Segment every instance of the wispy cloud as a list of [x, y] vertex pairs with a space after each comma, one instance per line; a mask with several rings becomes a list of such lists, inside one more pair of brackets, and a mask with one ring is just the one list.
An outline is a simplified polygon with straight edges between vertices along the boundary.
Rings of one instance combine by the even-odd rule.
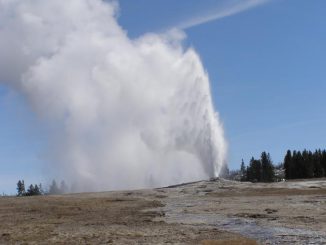
[[[223, 6], [219, 6], [216, 10], [212, 10], [201, 15], [190, 19], [180, 23], [176, 27], [180, 29], [186, 29], [206, 23], [212, 21], [224, 18], [253, 8], [266, 3], [270, 1], [271, 0], [238, 0], [234, 1], [229, 1], [228, 4]], [[232, 2], [231, 4], [229, 3]]]

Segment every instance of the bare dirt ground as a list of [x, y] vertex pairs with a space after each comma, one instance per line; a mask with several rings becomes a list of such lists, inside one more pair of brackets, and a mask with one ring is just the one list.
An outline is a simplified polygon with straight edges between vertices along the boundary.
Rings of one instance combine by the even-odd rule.
[[156, 244], [287, 244], [326, 244], [326, 180], [282, 182], [269, 184], [254, 183], [240, 183], [221, 179], [213, 181], [204, 181], [160, 189], [115, 192], [89, 193], [54, 196], [28, 197], [0, 197], [0, 244]]

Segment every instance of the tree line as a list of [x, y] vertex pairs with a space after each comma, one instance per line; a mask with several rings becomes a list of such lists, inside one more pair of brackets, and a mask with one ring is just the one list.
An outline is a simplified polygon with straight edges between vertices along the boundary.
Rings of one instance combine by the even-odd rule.
[[262, 153], [260, 159], [255, 159], [253, 156], [251, 159], [248, 166], [246, 167], [244, 162], [243, 159], [241, 164], [240, 171], [240, 179], [241, 181], [262, 182], [273, 182], [275, 179], [274, 165], [273, 164], [269, 153], [263, 152]]
[[326, 177], [326, 150], [322, 150], [318, 149], [313, 152], [305, 150], [301, 151], [292, 151], [288, 150], [284, 159], [285, 178], [288, 179], [311, 178]]
[[263, 182], [271, 182], [280, 180], [284, 178], [287, 179], [314, 178], [326, 177], [326, 150], [317, 149], [314, 152], [306, 150], [300, 151], [293, 150], [295, 151], [288, 150], [284, 158], [284, 161], [277, 166], [274, 166], [269, 153], [263, 152], [262, 153], [259, 160], [252, 157], [247, 167], [242, 159], [240, 170], [235, 172], [238, 172], [239, 179], [240, 181]]
[[48, 189], [49, 190], [44, 190], [42, 184], [37, 185], [36, 183], [35, 185], [31, 184], [26, 191], [24, 180], [19, 180], [17, 183], [17, 196], [31, 196], [44, 195], [48, 195], [63, 194], [68, 192], [68, 188], [64, 181], [61, 181], [61, 183], [59, 187], [54, 179]]

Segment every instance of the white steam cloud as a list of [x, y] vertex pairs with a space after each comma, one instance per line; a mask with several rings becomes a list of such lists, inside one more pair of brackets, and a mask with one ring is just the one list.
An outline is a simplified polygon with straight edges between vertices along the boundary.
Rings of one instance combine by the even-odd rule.
[[184, 49], [181, 43], [184, 33], [176, 31], [162, 35], [148, 34], [134, 40], [130, 39], [116, 21], [117, 4], [113, 2], [104, 2], [100, 0], [68, 0], [64, 1], [50, 0], [0, 0], [0, 81], [20, 91], [27, 99], [36, 113], [55, 131], [51, 138], [52, 144], [49, 150], [52, 166], [59, 171], [63, 177], [78, 184], [80, 190], [90, 190], [121, 189], [160, 186], [218, 176], [225, 161], [226, 149], [222, 127], [213, 108], [208, 77], [196, 52], [191, 49]]

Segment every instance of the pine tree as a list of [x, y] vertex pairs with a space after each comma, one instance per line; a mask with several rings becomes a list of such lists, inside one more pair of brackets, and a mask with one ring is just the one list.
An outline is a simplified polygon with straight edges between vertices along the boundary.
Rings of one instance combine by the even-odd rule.
[[304, 165], [304, 161], [301, 151], [298, 151], [296, 157], [296, 163], [297, 177], [295, 178], [305, 178], [306, 176]]
[[299, 151], [294, 151], [291, 157], [291, 151], [288, 151], [284, 159], [284, 164], [286, 179], [304, 178], [308, 178], [321, 177], [326, 176], [326, 150], [322, 150], [318, 149], [313, 153], [305, 149], [302, 153]]
[[261, 180], [261, 162], [260, 160], [256, 160], [252, 157], [250, 161], [249, 165], [247, 169], [247, 177], [248, 181], [256, 182], [260, 182]]
[[271, 158], [269, 153], [267, 154], [266, 152], [262, 152], [261, 157], [261, 181], [264, 182], [270, 182], [274, 181], [275, 175], [274, 171], [274, 167], [272, 163]]
[[314, 175], [314, 166], [311, 157], [310, 153], [305, 149], [302, 153], [303, 165], [303, 172], [302, 177], [305, 178], [312, 178]]
[[17, 184], [17, 196], [24, 196], [26, 192], [25, 189], [25, 187], [24, 180], [21, 181], [20, 179]]
[[269, 163], [268, 162], [267, 153], [266, 152], [262, 152], [261, 157], [261, 164], [262, 168], [261, 175], [261, 181], [263, 182], [267, 182], [268, 166]]
[[313, 176], [311, 177], [322, 177], [324, 175], [322, 166], [321, 162], [322, 158], [322, 155], [321, 150], [316, 150], [313, 156]]
[[291, 170], [292, 170], [292, 154], [290, 150], [288, 150], [284, 159], [284, 164], [285, 174], [285, 178], [288, 179], [292, 179], [292, 174], [293, 174]]
[[257, 182], [255, 181], [260, 182], [261, 180], [261, 176], [262, 172], [261, 161], [259, 160], [254, 160], [254, 181]]
[[302, 178], [302, 155], [300, 151], [293, 151], [293, 159], [291, 171], [292, 171], [292, 178], [295, 179]]
[[249, 163], [249, 166], [247, 166], [246, 177], [247, 177], [246, 180], [249, 181], [253, 181], [254, 178], [253, 173], [253, 162], [256, 160], [252, 157]]
[[321, 163], [323, 170], [323, 176], [326, 177], [326, 150], [323, 150], [322, 153], [321, 159]]
[[28, 189], [26, 193], [27, 196], [31, 196], [35, 195], [35, 189], [33, 185], [31, 184]]
[[55, 180], [53, 180], [51, 185], [49, 189], [49, 194], [51, 195], [60, 194], [60, 191]]

